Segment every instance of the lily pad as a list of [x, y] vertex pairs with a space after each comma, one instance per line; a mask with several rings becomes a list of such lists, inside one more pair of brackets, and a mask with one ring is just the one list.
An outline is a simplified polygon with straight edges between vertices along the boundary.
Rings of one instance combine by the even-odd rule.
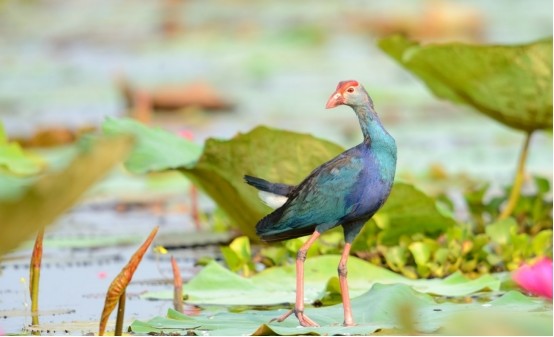
[[[367, 335], [383, 329], [387, 329], [407, 333], [423, 333], [427, 334], [438, 333], [444, 328], [448, 329], [452, 321], [459, 323], [455, 318], [464, 313], [482, 314], [494, 312], [500, 315], [526, 315], [526, 317], [535, 319], [540, 333], [552, 333], [552, 310], [546, 302], [527, 297], [517, 292], [509, 292], [498, 299], [487, 303], [476, 302], [459, 304], [446, 302], [438, 304], [430, 295], [419, 293], [406, 285], [398, 284], [392, 285], [376, 284], [372, 289], [352, 300], [352, 308], [357, 325], [352, 327], [344, 327], [340, 325], [343, 319], [342, 304], [327, 307], [306, 309], [306, 314], [319, 323], [321, 327], [299, 327], [297, 321], [292, 317], [282, 323], [270, 322], [270, 320], [284, 313], [284, 309], [265, 311], [250, 310], [240, 313], [218, 312], [208, 312], [196, 317], [185, 316], [170, 309], [166, 317], [158, 317], [146, 322], [134, 321], [129, 329], [136, 334], [161, 333], [176, 333], [185, 334], [189, 331], [201, 335], [348, 335], [356, 334]], [[488, 322], [481, 319], [481, 327], [486, 327]]]
[[[221, 266], [217, 262], [213, 261], [184, 286], [183, 292], [189, 296], [187, 302], [191, 304], [206, 305], [273, 305], [289, 303], [293, 303], [295, 298], [295, 265], [289, 265], [269, 268], [249, 278], [242, 277]], [[355, 257], [350, 257], [348, 264], [348, 279], [351, 298], [361, 295], [377, 283], [390, 284], [406, 284], [421, 292], [447, 296], [462, 296], [486, 289], [497, 291], [501, 281], [490, 275], [485, 275], [473, 280], [467, 278], [460, 273], [455, 273], [444, 279], [418, 280], [413, 280]], [[328, 281], [336, 276], [340, 255], [323, 255], [307, 259], [305, 263], [305, 297], [307, 302], [312, 303], [323, 298]], [[151, 299], [173, 299], [173, 294], [171, 290], [161, 292], [148, 292], [142, 296]]]
[[423, 45], [400, 36], [393, 36], [379, 40], [379, 47], [423, 81], [436, 96], [461, 104], [465, 104], [498, 121], [513, 128], [530, 132], [539, 129], [552, 129], [552, 103], [553, 99], [552, 78], [552, 39], [548, 38], [527, 44], [517, 45], [474, 45], [459, 43], [429, 44]]

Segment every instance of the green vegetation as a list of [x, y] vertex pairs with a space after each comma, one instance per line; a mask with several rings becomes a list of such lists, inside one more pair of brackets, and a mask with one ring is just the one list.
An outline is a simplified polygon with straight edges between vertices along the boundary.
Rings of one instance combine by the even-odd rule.
[[[552, 215], [549, 201], [545, 199], [551, 189], [548, 181], [542, 178], [535, 178], [536, 192], [519, 199], [514, 210], [514, 217], [496, 221], [501, 206], [509, 196], [505, 195], [486, 200], [487, 187], [470, 186], [465, 193], [465, 205], [470, 211], [470, 222], [464, 223], [453, 218], [453, 201], [443, 194], [434, 198], [405, 183], [396, 183], [387, 203], [366, 225], [353, 244], [352, 253], [378, 266], [383, 266], [410, 278], [444, 277], [459, 271], [471, 276], [493, 272], [514, 270], [522, 262], [539, 256], [551, 256], [552, 244]], [[243, 174], [249, 174], [272, 180], [295, 184], [319, 164], [342, 150], [339, 146], [307, 135], [260, 127], [245, 134], [241, 134], [228, 141], [211, 139], [207, 141], [202, 154], [196, 159], [183, 150], [182, 157], [187, 159], [178, 169], [189, 177], [213, 199], [229, 218], [229, 222], [255, 242], [254, 225], [270, 209], [259, 200], [255, 190], [243, 182]], [[248, 240], [244, 238], [221, 250], [228, 265], [233, 271], [240, 271], [244, 276], [256, 273], [253, 261], [260, 261], [268, 267], [292, 262], [305, 237], [270, 246], [252, 249]], [[139, 144], [150, 144], [150, 150], [138, 146], [144, 156], [164, 156], [165, 151], [169, 154], [180, 152], [168, 145], [188, 142], [170, 134], [153, 137], [150, 130], [136, 122], [112, 119], [106, 122], [116, 134], [122, 124], [121, 133], [131, 130]], [[338, 229], [323, 235], [310, 252], [310, 256], [340, 253], [342, 246], [342, 232]], [[133, 170], [144, 172], [149, 168], [133, 163]], [[163, 143], [156, 143], [157, 139], [163, 139]], [[159, 165], [159, 169], [170, 169]], [[161, 129], [155, 133], [165, 133]], [[143, 165], [151, 165], [147, 160]]]
[[460, 104], [468, 105], [480, 112], [506, 125], [521, 131], [532, 132], [536, 130], [551, 129], [553, 124], [552, 113], [552, 39], [550, 38], [523, 45], [472, 45], [460, 43], [451, 43], [423, 45], [400, 36], [394, 36], [379, 40], [379, 46], [404, 67], [422, 80], [436, 96]]
[[551, 130], [553, 125], [552, 113], [553, 101], [552, 75], [553, 71], [552, 37], [524, 45], [502, 46], [486, 45], [482, 46], [457, 43], [441, 44], [422, 46], [418, 43], [399, 36], [380, 39], [379, 46], [403, 66], [421, 79], [436, 96], [460, 104], [468, 105], [480, 112], [508, 126], [525, 132], [525, 138], [517, 167], [512, 190], [506, 206], [499, 215], [499, 219], [505, 219], [511, 215], [517, 203], [523, 182], [524, 169], [531, 137], [535, 130]]

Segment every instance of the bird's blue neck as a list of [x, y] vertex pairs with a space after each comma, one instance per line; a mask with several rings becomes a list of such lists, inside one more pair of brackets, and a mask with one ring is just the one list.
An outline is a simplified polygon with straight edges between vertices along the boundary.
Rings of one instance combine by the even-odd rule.
[[397, 147], [394, 139], [384, 128], [377, 114], [374, 110], [370, 100], [365, 104], [353, 107], [359, 119], [361, 128], [364, 136], [363, 146], [367, 147], [374, 157], [378, 165], [381, 178], [385, 181], [388, 181], [392, 184], [395, 175], [397, 155]]
[[373, 144], [390, 141], [392, 138], [384, 128], [377, 114], [374, 110], [371, 102], [366, 102], [365, 104], [354, 106], [353, 107], [354, 110], [359, 119], [360, 124], [361, 128], [364, 138], [364, 143], [373, 143]]

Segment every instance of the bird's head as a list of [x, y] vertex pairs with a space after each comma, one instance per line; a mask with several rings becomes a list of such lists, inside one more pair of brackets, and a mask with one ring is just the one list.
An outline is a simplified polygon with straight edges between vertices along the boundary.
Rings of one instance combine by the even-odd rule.
[[335, 91], [331, 96], [328, 101], [326, 105], [327, 109], [336, 107], [340, 105], [345, 105], [354, 106], [358, 105], [367, 104], [369, 100], [368, 94], [362, 86], [357, 81], [353, 80], [349, 80], [345, 81], [340, 81]]

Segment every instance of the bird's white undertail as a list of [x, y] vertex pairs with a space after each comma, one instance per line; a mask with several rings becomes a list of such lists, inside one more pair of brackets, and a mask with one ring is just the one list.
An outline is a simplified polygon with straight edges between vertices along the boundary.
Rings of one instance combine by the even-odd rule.
[[286, 196], [283, 196], [268, 192], [263, 191], [259, 191], [258, 195], [261, 200], [267, 205], [273, 209], [276, 209], [280, 207], [284, 204], [285, 204], [288, 199]]

